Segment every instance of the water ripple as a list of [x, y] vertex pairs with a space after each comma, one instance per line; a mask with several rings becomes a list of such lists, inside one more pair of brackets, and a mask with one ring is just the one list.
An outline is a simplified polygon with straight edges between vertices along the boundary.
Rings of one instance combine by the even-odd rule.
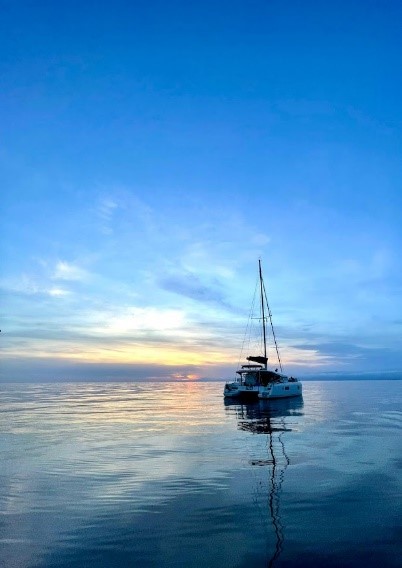
[[400, 446], [402, 382], [367, 383], [359, 382], [305, 383], [303, 398], [242, 404], [221, 399], [222, 384], [111, 384], [5, 385], [1, 387], [0, 444], [2, 459], [0, 469], [0, 555], [6, 568], [80, 568], [84, 566], [198, 567], [297, 566], [308, 557], [313, 566], [348, 566], [355, 565], [396, 567], [401, 553], [399, 535], [402, 455]]

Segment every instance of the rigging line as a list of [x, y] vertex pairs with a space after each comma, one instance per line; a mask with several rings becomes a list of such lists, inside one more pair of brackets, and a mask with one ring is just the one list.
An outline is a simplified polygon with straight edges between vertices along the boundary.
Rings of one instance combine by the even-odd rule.
[[271, 328], [275, 346], [276, 351], [281, 372], [283, 371], [282, 365], [280, 357], [279, 350], [273, 325], [272, 318], [272, 314], [269, 306], [265, 285], [263, 281], [263, 291], [268, 312]]
[[256, 282], [252, 302], [249, 313], [246, 328], [243, 339], [242, 345], [238, 362], [238, 368], [240, 367], [240, 363], [243, 359], [243, 354], [245, 350], [246, 345], [246, 341], [248, 338], [248, 343], [247, 347], [249, 348], [251, 341], [251, 329], [254, 311], [254, 309], [258, 284], [258, 278]]

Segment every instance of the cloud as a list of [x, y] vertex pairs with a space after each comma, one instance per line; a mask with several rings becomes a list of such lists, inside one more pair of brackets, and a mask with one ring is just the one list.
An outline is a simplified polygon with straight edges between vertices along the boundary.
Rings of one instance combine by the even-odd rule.
[[95, 212], [100, 222], [100, 229], [103, 234], [107, 235], [111, 235], [115, 232], [119, 234], [119, 238], [136, 229], [146, 233], [150, 236], [156, 236], [161, 234], [155, 223], [155, 211], [149, 206], [147, 202], [138, 197], [135, 193], [127, 188], [121, 187], [114, 187], [109, 189], [109, 194], [100, 198], [96, 206]]
[[56, 265], [55, 270], [53, 275], [53, 279], [57, 280], [76, 281], [83, 281], [88, 279], [89, 275], [87, 271], [77, 266], [72, 264], [65, 261], [59, 261]]
[[48, 294], [53, 297], [62, 297], [70, 294], [72, 293], [68, 290], [61, 288], [57, 288], [55, 287], [48, 290], [47, 291]]
[[195, 274], [187, 272], [176, 276], [168, 276], [159, 280], [159, 284], [161, 288], [170, 292], [189, 298], [198, 302], [210, 304], [216, 304], [227, 309], [233, 309], [225, 299], [221, 291], [216, 287], [208, 286], [202, 283], [200, 279]]
[[251, 236], [250, 241], [250, 243], [256, 246], [263, 247], [267, 245], [271, 242], [271, 238], [265, 234], [261, 233], [257, 233], [257, 234]]
[[113, 230], [111, 225], [113, 217], [115, 212], [118, 207], [118, 203], [112, 198], [108, 197], [105, 197], [100, 200], [97, 210], [98, 215], [101, 220], [101, 229], [104, 234], [112, 234]]
[[181, 310], [173, 309], [164, 309], [153, 307], [143, 307], [132, 306], [123, 308], [116, 307], [112, 312], [94, 312], [86, 316], [87, 332], [91, 334], [98, 334], [111, 336], [124, 336], [138, 332], [157, 331], [162, 334], [168, 331], [174, 330], [178, 333], [184, 331], [186, 327], [185, 316]]
[[106, 220], [110, 220], [111, 216], [112, 216], [114, 211], [118, 206], [118, 204], [113, 199], [109, 198], [103, 198], [100, 202], [98, 209], [98, 210], [100, 217]]
[[340, 356], [342, 353], [342, 356], [355, 356], [365, 348], [358, 348], [357, 346], [350, 343], [345, 343], [333, 341], [328, 342], [319, 343], [313, 344], [310, 343], [306, 344], [296, 344], [295, 347], [302, 350], [309, 350], [313, 349], [327, 355], [332, 356]]
[[55, 286], [48, 288], [43, 282], [39, 282], [36, 278], [23, 273], [19, 278], [9, 279], [3, 279], [0, 283], [0, 288], [2, 293], [14, 297], [39, 296], [64, 297], [71, 294], [71, 292], [65, 288]]
[[344, 369], [365, 371], [370, 370], [387, 371], [400, 369], [402, 365], [402, 355], [399, 347], [385, 347], [368, 345], [366, 346], [359, 345], [351, 340], [350, 342], [332, 341], [317, 343], [302, 344], [294, 345], [295, 349], [314, 351], [324, 360], [327, 359], [326, 369], [336, 371]]

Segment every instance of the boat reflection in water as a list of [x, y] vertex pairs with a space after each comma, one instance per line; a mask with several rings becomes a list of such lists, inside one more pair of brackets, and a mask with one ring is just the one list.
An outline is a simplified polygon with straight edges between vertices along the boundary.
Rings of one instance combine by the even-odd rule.
[[[267, 519], [270, 523], [274, 532], [275, 542], [274, 550], [268, 554], [269, 559], [267, 563], [268, 568], [273, 567], [279, 558], [284, 548], [284, 534], [280, 510], [280, 498], [286, 469], [291, 463], [285, 447], [284, 434], [292, 431], [297, 422], [297, 417], [303, 415], [303, 397], [285, 399], [267, 400], [240, 404], [232, 399], [225, 399], [224, 403], [227, 411], [236, 416], [239, 430], [266, 436], [266, 455], [249, 459], [250, 466], [264, 466], [270, 469], [266, 476], [266, 492], [263, 497], [263, 514], [268, 513]], [[261, 495], [258, 495], [263, 487], [259, 481], [257, 490], [256, 505], [260, 506]]]

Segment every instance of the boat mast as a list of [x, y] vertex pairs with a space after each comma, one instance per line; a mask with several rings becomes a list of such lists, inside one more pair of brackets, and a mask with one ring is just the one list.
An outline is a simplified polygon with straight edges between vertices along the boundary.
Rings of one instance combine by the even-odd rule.
[[280, 360], [279, 350], [276, 338], [272, 320], [272, 314], [269, 305], [266, 292], [265, 286], [263, 283], [263, 290], [265, 298], [267, 308], [270, 321], [271, 328], [275, 346], [276, 351], [279, 364], [281, 372], [283, 371], [282, 367], [281, 358]]
[[[266, 336], [266, 322], [265, 318], [264, 301], [264, 288], [262, 274], [261, 264], [261, 260], [259, 258], [259, 267], [260, 289], [261, 301], [262, 323], [263, 336], [264, 350], [264, 355], [265, 359], [267, 359]], [[267, 360], [265, 363], [265, 368], [267, 368]]]

